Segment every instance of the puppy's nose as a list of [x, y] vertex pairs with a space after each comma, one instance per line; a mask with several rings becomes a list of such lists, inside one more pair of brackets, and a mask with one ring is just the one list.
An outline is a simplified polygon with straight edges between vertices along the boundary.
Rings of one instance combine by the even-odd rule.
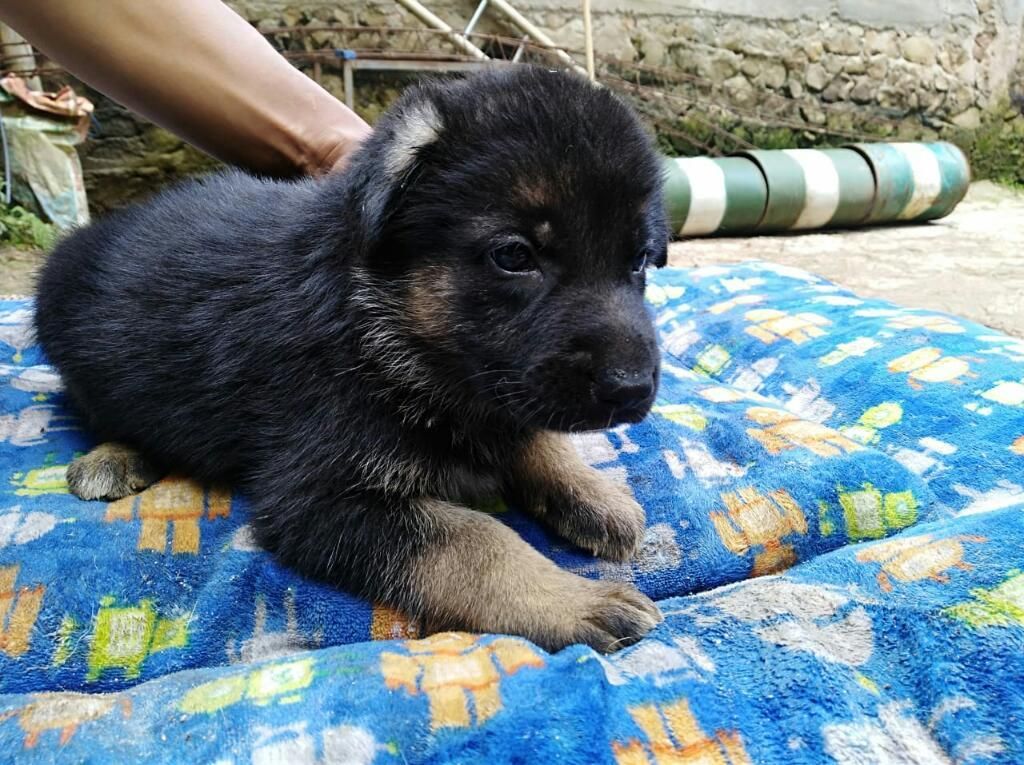
[[598, 375], [595, 384], [595, 398], [602, 403], [613, 405], [617, 408], [628, 408], [640, 405], [648, 401], [654, 392], [654, 374], [650, 371], [629, 371], [621, 369], [608, 369]]

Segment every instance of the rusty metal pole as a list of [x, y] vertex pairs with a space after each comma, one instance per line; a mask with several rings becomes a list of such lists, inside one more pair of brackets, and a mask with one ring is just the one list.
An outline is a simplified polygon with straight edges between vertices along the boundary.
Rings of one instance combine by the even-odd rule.
[[594, 54], [593, 37], [591, 10], [591, 0], [582, 0], [583, 11], [584, 33], [585, 52], [587, 73], [591, 81], [596, 81]]
[[488, 56], [479, 48], [472, 43], [462, 34], [454, 29], [416, 0], [397, 0], [397, 2], [408, 10], [421, 21], [433, 28], [442, 31], [449, 40], [461, 51], [480, 61], [490, 60]]
[[527, 19], [505, 0], [490, 0], [490, 6], [495, 8], [503, 14], [517, 27], [526, 34], [541, 47], [548, 49], [553, 55], [576, 72], [584, 76], [589, 76], [587, 70], [580, 66], [546, 34]]

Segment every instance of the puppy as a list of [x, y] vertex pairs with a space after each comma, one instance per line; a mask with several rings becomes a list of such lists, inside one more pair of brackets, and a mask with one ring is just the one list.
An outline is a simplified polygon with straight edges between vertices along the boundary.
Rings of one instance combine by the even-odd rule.
[[110, 500], [138, 491], [171, 469], [205, 482], [231, 482], [252, 501], [252, 525], [260, 543], [294, 570], [418, 617], [428, 628], [519, 634], [552, 651], [579, 642], [606, 652], [639, 639], [661, 619], [654, 604], [628, 584], [583, 579], [558, 568], [496, 519], [469, 506], [502, 494], [575, 544], [606, 558], [626, 560], [635, 552], [644, 530], [644, 513], [628, 492], [580, 461], [566, 434], [642, 420], [656, 395], [660, 367], [652, 323], [643, 299], [646, 269], [665, 263], [667, 240], [658, 156], [633, 113], [612, 94], [574, 76], [538, 68], [514, 67], [459, 80], [424, 84], [407, 92], [382, 120], [344, 174], [300, 182], [273, 182], [231, 172], [186, 184], [74, 233], [56, 248], [40, 276], [36, 322], [41, 345], [63, 377], [68, 395], [104, 444], [69, 466], [68, 485], [80, 498]]

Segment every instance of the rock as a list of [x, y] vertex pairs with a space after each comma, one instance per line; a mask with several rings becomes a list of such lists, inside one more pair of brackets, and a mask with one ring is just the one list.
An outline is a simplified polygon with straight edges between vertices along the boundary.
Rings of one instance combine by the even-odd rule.
[[791, 79], [787, 85], [790, 96], [795, 99], [801, 98], [804, 92], [803, 84], [798, 79]]
[[743, 23], [728, 22], [726, 26], [718, 36], [719, 46], [731, 51], [757, 57], [769, 57], [774, 55], [785, 46], [786, 36], [779, 30], [770, 26], [760, 26]]
[[888, 58], [882, 54], [871, 58], [866, 69], [866, 74], [874, 80], [883, 80], [888, 70]]
[[774, 89], [779, 89], [785, 84], [787, 75], [786, 68], [781, 64], [777, 62], [770, 62], [765, 65], [761, 75], [761, 82], [768, 87]]
[[918, 94], [920, 108], [924, 109], [928, 114], [933, 114], [939, 110], [944, 100], [944, 93], [921, 91]]
[[310, 37], [318, 48], [331, 47], [335, 47], [340, 44], [340, 40], [336, 34], [329, 30], [316, 30], [309, 33]]
[[973, 54], [976, 61], [982, 62], [989, 48], [991, 46], [993, 39], [992, 35], [987, 33], [976, 35], [974, 43]]
[[812, 63], [807, 68], [805, 74], [804, 81], [809, 90], [816, 92], [822, 91], [828, 83], [830, 78], [821, 64], [817, 63]]
[[821, 126], [825, 125], [827, 120], [825, 112], [821, 107], [814, 103], [809, 103], [800, 105], [800, 113], [802, 117], [808, 124]]
[[981, 127], [981, 111], [976, 107], [972, 107], [955, 116], [951, 120], [953, 124], [962, 129], [973, 130]]
[[816, 62], [820, 60], [824, 53], [824, 48], [823, 43], [817, 40], [811, 40], [804, 44], [803, 49], [808, 59], [812, 62]]
[[681, 38], [691, 40], [703, 40], [708, 39], [708, 31], [704, 19], [691, 18], [676, 25], [672, 36], [677, 39]]
[[877, 89], [876, 97], [878, 104], [885, 109], [895, 109], [904, 106], [904, 94], [892, 87], [888, 86], [882, 86]]
[[875, 84], [868, 77], [862, 77], [857, 79], [849, 95], [850, 99], [856, 103], [863, 104], [871, 103], [874, 99], [876, 90]]
[[892, 58], [898, 57], [900, 53], [894, 32], [886, 31], [882, 32], [874, 30], [869, 30], [865, 33], [864, 40], [864, 45], [868, 52], [873, 53], [879, 53]]
[[849, 76], [841, 74], [837, 77], [826, 87], [821, 96], [824, 101], [829, 103], [847, 100], [854, 86], [854, 81]]
[[740, 69], [742, 73], [752, 80], [756, 80], [761, 85], [774, 89], [781, 88], [786, 80], [786, 68], [780, 63], [776, 61], [768, 61], [764, 59], [747, 57], [742, 63]]
[[842, 70], [848, 74], [853, 75], [857, 75], [864, 74], [867, 69], [867, 64], [865, 59], [861, 56], [851, 56], [844, 59]]
[[901, 51], [904, 58], [913, 63], [929, 66], [934, 65], [936, 61], [936, 53], [935, 46], [932, 40], [926, 37], [920, 36], [913, 36], [902, 42]]
[[652, 34], [645, 34], [640, 38], [639, 53], [644, 63], [648, 65], [659, 67], [665, 66], [667, 62], [667, 56], [666, 47], [660, 38]]
[[784, 56], [781, 60], [787, 71], [802, 73], [806, 67], [808, 62], [808, 57], [802, 51]]
[[710, 60], [702, 56], [698, 66], [698, 72], [701, 76], [716, 82], [723, 82], [739, 73], [739, 57], [732, 53], [726, 52], [721, 52]]
[[824, 49], [829, 52], [844, 55], [851, 55], [860, 53], [861, 49], [861, 45], [858, 37], [856, 37], [849, 31], [844, 31], [846, 30], [833, 33], [826, 37], [824, 41]]
[[[628, 61], [634, 61], [637, 53], [631, 42], [629, 31], [622, 19], [597, 16], [604, 23], [595, 23], [593, 43], [595, 52]], [[582, 47], [582, 34], [578, 40], [577, 47]]]
[[830, 74], [837, 74], [842, 71], [844, 63], [844, 58], [828, 54], [823, 61], [823, 65], [826, 71]]
[[975, 105], [975, 92], [973, 89], [963, 85], [959, 85], [948, 93], [946, 99], [946, 106], [950, 114], [960, 114]]
[[945, 92], [950, 89], [950, 84], [945, 75], [939, 74], [934, 78], [933, 86], [936, 91]]
[[723, 88], [726, 95], [731, 102], [740, 107], [751, 106], [756, 102], [756, 94], [754, 88], [746, 78], [741, 75], [737, 75], [726, 80], [723, 84]]
[[961, 41], [947, 42], [938, 55], [938, 62], [946, 71], [952, 73], [973, 59], [968, 50], [968, 46]]

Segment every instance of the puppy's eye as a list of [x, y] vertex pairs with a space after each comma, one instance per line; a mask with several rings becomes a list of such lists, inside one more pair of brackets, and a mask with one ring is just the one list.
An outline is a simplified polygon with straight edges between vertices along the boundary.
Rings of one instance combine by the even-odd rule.
[[525, 240], [515, 239], [498, 245], [491, 250], [489, 254], [490, 259], [495, 266], [503, 272], [511, 274], [524, 274], [536, 271], [537, 267], [532, 247]]
[[636, 255], [632, 263], [632, 271], [635, 273], [639, 273], [645, 269], [647, 265], [649, 256], [649, 252], [645, 249]]

